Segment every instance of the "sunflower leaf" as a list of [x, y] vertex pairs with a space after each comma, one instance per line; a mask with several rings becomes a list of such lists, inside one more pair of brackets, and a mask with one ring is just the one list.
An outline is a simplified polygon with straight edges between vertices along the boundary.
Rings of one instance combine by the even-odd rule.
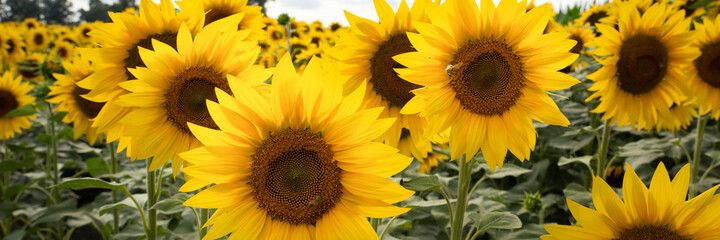
[[516, 229], [522, 227], [522, 223], [520, 219], [515, 215], [508, 212], [490, 212], [481, 214], [476, 212], [469, 215], [468, 214], [468, 218], [474, 221], [478, 232], [485, 232], [491, 229]]
[[112, 183], [104, 181], [100, 179], [94, 178], [74, 178], [76, 179], [71, 179], [58, 184], [52, 187], [69, 188], [76, 190], [92, 188], [97, 188], [114, 190], [118, 191], [127, 192], [123, 183]]
[[35, 108], [32, 104], [28, 104], [15, 109], [9, 112], [2, 117], [5, 118], [18, 117], [34, 115], [36, 113], [36, 109]]
[[427, 191], [431, 190], [433, 191], [440, 190], [442, 184], [437, 176], [422, 176], [411, 179], [411, 180], [403, 183], [403, 186], [407, 189], [415, 191]]
[[149, 209], [157, 209], [163, 212], [172, 212], [172, 211], [184, 209], [186, 207], [185, 206], [181, 204], [191, 197], [187, 194], [183, 193], [178, 193], [167, 199], [164, 199], [158, 202]]

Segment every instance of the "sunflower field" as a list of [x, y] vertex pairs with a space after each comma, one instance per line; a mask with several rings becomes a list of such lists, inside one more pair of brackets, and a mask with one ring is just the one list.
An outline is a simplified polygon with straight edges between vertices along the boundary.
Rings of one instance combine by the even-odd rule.
[[414, 239], [420, 240], [525, 239], [561, 240], [594, 239], [646, 240], [659, 239], [720, 239], [720, 114], [720, 2], [711, 0], [616, 0], [555, 12], [550, 4], [511, 0], [417, 0], [392, 6], [384, 0], [366, 0], [377, 11], [378, 22], [344, 11], [349, 25], [299, 22], [285, 13], [276, 19], [265, 16], [259, 6], [248, 6], [247, 0], [141, 0], [139, 8], [109, 13], [110, 22], [82, 23], [76, 26], [50, 25], [34, 19], [0, 23], [0, 137], [0, 238], [5, 239]]

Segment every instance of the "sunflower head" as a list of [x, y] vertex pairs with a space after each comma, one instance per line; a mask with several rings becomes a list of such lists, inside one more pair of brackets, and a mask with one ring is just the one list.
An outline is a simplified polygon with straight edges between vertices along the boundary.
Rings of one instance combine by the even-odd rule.
[[414, 194], [386, 178], [406, 168], [412, 159], [397, 153], [397, 149], [372, 141], [389, 128], [395, 119], [378, 119], [381, 109], [360, 109], [365, 88], [361, 87], [347, 96], [343, 96], [337, 68], [330, 62], [321, 63], [319, 58], [311, 59], [302, 76], [298, 76], [287, 53], [280, 61], [272, 80], [271, 93], [266, 97], [259, 94], [250, 86], [228, 74], [233, 95], [217, 90], [219, 103], [208, 102], [209, 113], [219, 126], [217, 130], [190, 124], [190, 129], [205, 146], [180, 154], [190, 165], [183, 170], [190, 179], [180, 190], [193, 191], [207, 184], [216, 184], [186, 201], [187, 206], [218, 209], [206, 225], [213, 225], [205, 238], [214, 239], [231, 233], [231, 237], [238, 235], [252, 239], [275, 235], [279, 237], [344, 239], [351, 238], [367, 239], [378, 238], [365, 217], [388, 217], [404, 213], [408, 210], [390, 205]]
[[656, 4], [650, 7], [641, 16], [638, 10], [629, 3], [624, 3], [619, 10], [619, 31], [606, 25], [597, 25], [602, 35], [596, 41], [598, 47], [593, 53], [604, 58], [597, 58], [604, 67], [586, 77], [596, 83], [588, 90], [595, 91], [588, 99], [600, 98], [600, 104], [591, 112], [604, 113], [603, 120], [611, 119], [620, 126], [631, 126], [638, 129], [650, 129], [657, 125], [661, 117], [670, 115], [670, 107], [675, 103], [681, 103], [689, 96], [684, 69], [699, 52], [689, 46], [695, 33], [688, 31], [690, 20], [685, 20], [682, 12], [672, 12], [665, 4]]
[[687, 72], [690, 78], [689, 86], [692, 88], [695, 104], [699, 105], [703, 115], [710, 112], [713, 118], [720, 119], [720, 33], [720, 17], [711, 18], [707, 17], [703, 19], [703, 23], [695, 23], [695, 29], [698, 34], [695, 42], [693, 43], [692, 48], [700, 52], [699, 56], [693, 60], [692, 64], [687, 68]]
[[694, 198], [686, 201], [688, 186], [690, 166], [685, 164], [671, 181], [667, 170], [661, 161], [653, 176], [649, 189], [641, 180], [630, 165], [626, 163], [626, 169], [622, 184], [623, 201], [608, 184], [599, 177], [594, 177], [592, 189], [592, 197], [596, 210], [589, 209], [567, 198], [568, 208], [577, 221], [579, 226], [549, 225], [544, 226], [550, 235], [540, 236], [543, 240], [563, 239], [715, 239], [720, 228], [716, 221], [717, 217], [716, 208], [720, 207], [720, 199], [714, 194], [720, 185], [714, 187]]
[[29, 93], [32, 90], [33, 86], [26, 82], [22, 82], [22, 76], [13, 77], [13, 73], [6, 71], [0, 77], [0, 123], [3, 127], [0, 131], [0, 138], [5, 139], [9, 139], [14, 137], [16, 133], [20, 133], [24, 129], [29, 129], [31, 126], [29, 119], [34, 119], [36, 115], [12, 117], [3, 117], [8, 113], [20, 107], [30, 104], [34, 104], [35, 100]]
[[[544, 91], [562, 89], [576, 84], [578, 80], [557, 71], [571, 64], [578, 56], [569, 52], [576, 42], [568, 38], [568, 33], [556, 32], [542, 34], [553, 12], [548, 5], [538, 6], [526, 12], [524, 3], [518, 3], [512, 0], [503, 0], [497, 7], [490, 1], [483, 1], [480, 9], [473, 1], [461, 0], [451, 0], [440, 6], [430, 4], [427, 10], [431, 24], [419, 22], [413, 24], [419, 33], [408, 33], [407, 37], [417, 52], [404, 53], [393, 58], [408, 69], [395, 68], [403, 79], [423, 87], [413, 91], [414, 97], [406, 103], [400, 113], [407, 114], [418, 114], [428, 119], [425, 137], [451, 129], [449, 134], [451, 158], [456, 159], [465, 153], [470, 160], [481, 148], [484, 157], [492, 169], [502, 165], [508, 149], [521, 160], [529, 158], [530, 150], [534, 148], [535, 133], [531, 118], [551, 124], [566, 126], [570, 124], [553, 101]], [[514, 19], [509, 22], [502, 19]]]

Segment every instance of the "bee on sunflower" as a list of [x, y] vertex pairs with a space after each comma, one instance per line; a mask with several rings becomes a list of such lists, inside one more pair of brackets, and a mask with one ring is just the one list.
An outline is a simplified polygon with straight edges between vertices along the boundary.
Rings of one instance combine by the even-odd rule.
[[425, 137], [450, 129], [449, 139], [451, 159], [456, 159], [465, 154], [468, 161], [481, 149], [484, 157], [491, 170], [502, 168], [508, 149], [520, 160], [529, 159], [530, 152], [534, 148], [536, 137], [532, 119], [553, 125], [568, 126], [569, 122], [545, 91], [564, 89], [578, 83], [577, 79], [558, 71], [574, 62], [578, 55], [568, 52], [577, 43], [569, 38], [569, 33], [557, 32], [542, 34], [553, 12], [547, 5], [539, 6], [527, 12], [524, 2], [518, 3], [513, 0], [502, 0], [497, 7], [489, 0], [482, 1], [480, 10], [473, 0], [449, 0], [441, 6], [431, 4], [427, 9], [431, 24], [420, 22], [413, 23], [419, 33], [407, 33], [408, 38], [416, 52], [408, 52], [392, 58], [407, 68], [395, 68], [402, 78], [423, 88], [413, 91], [414, 95], [401, 110], [401, 114], [418, 114], [428, 119]]

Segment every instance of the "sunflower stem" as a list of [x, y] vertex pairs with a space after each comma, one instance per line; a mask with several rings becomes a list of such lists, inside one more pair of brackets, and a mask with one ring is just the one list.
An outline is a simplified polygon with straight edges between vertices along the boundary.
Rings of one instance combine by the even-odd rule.
[[147, 201], [148, 217], [147, 240], [155, 240], [157, 233], [156, 229], [157, 223], [157, 209], [151, 208], [156, 204], [157, 200], [155, 195], [156, 191], [155, 190], [156, 184], [155, 175], [155, 171], [151, 171], [150, 168], [152, 158], [146, 160], [147, 162], [147, 180], [146, 178], [147, 189], [146, 189], [148, 197]]
[[391, 218], [379, 237], [379, 240], [382, 240], [386, 234], [392, 223], [397, 219], [398, 215], [396, 215]]
[[451, 229], [451, 240], [458, 240], [462, 239], [462, 234], [464, 223], [465, 211], [468, 199], [467, 196], [470, 185], [471, 174], [471, 170], [470, 163], [466, 162], [464, 157], [461, 157], [456, 160], [459, 167], [458, 190], [457, 198], [454, 217]]
[[609, 120], [606, 120], [603, 129], [603, 135], [598, 149], [597, 166], [597, 171], [596, 175], [599, 176], [603, 179], [605, 179], [605, 171], [607, 154], [609, 142], [611, 136], [610, 134], [611, 128], [611, 124]]
[[[111, 160], [111, 164], [110, 168], [111, 174], [116, 174], [118, 170], [117, 159], [115, 149], [114, 142], [111, 142], [107, 144]], [[113, 232], [118, 234], [119, 230], [119, 209], [115, 209], [114, 211], [113, 209]], [[118, 201], [117, 195], [117, 191], [113, 190], [112, 195], [112, 199], [113, 203], [117, 203]], [[116, 181], [115, 177], [111, 177], [111, 181]]]
[[378, 229], [381, 219], [379, 218], [370, 218], [370, 223], [373, 229], [377, 232], [380, 229]]
[[[204, 209], [204, 208], [200, 210], [200, 226], [204, 226], [207, 221], [208, 221], [209, 213], [209, 209]], [[207, 234], [208, 230], [207, 228], [201, 228], [200, 231], [200, 238], [202, 239]]]
[[698, 121], [697, 125], [695, 146], [690, 175], [690, 190], [688, 199], [694, 198], [698, 193], [698, 192], [694, 185], [698, 184], [698, 174], [700, 162], [702, 157], [701, 150], [703, 137], [705, 126], [709, 120], [709, 116], [702, 116], [702, 114], [698, 109]]
[[[48, 103], [47, 107], [48, 111], [48, 133], [50, 137], [50, 146], [48, 146], [48, 153], [47, 162], [50, 166], [51, 174], [53, 185], [57, 185], [59, 182], [59, 171], [57, 153], [57, 135], [55, 129], [55, 122], [53, 119], [53, 111], [52, 104]], [[61, 197], [60, 188], [52, 188], [51, 191], [56, 203], [60, 203], [62, 201]], [[64, 223], [61, 219], [57, 223], [57, 231], [59, 237], [64, 236]]]

